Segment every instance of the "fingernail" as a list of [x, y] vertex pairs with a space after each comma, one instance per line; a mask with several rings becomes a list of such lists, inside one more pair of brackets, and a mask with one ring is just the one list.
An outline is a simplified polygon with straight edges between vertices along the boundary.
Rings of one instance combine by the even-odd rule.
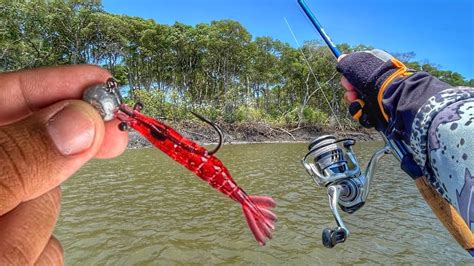
[[47, 128], [48, 132], [60, 153], [66, 156], [80, 153], [88, 149], [92, 146], [95, 135], [95, 126], [94, 122], [87, 112], [86, 112], [79, 107], [71, 104], [62, 109], [50, 118], [47, 124]]

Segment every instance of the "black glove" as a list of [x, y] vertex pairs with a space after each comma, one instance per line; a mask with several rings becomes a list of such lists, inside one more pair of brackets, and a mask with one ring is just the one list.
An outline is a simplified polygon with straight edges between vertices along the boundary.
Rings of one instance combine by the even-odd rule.
[[405, 65], [389, 54], [381, 50], [376, 49], [371, 51], [355, 52], [347, 55], [341, 59], [337, 65], [337, 70], [346, 77], [349, 82], [354, 86], [359, 95], [360, 99], [351, 103], [349, 110], [350, 114], [363, 126], [368, 128], [373, 127], [380, 131], [383, 131], [389, 118], [382, 104], [382, 99], [383, 93], [388, 86], [395, 78], [410, 75]]

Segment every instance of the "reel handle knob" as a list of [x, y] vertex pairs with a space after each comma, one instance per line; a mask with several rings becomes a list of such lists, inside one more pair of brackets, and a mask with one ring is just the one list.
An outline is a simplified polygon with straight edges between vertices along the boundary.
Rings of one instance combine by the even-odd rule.
[[331, 229], [327, 228], [322, 231], [322, 241], [323, 245], [327, 248], [333, 248], [336, 244], [343, 243], [347, 239], [348, 233], [344, 228], [340, 227], [335, 227], [337, 228]]

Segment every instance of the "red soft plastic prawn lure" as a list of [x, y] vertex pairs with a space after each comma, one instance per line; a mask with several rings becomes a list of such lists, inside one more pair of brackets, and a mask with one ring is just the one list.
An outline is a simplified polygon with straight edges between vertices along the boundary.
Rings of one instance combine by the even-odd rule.
[[[157, 120], [140, 113], [141, 109], [141, 105], [137, 104], [133, 109], [126, 104], [122, 104], [115, 110], [115, 117], [122, 121], [120, 127], [124, 130], [127, 126], [134, 129], [149, 140], [152, 144], [173, 159], [194, 173], [200, 178], [214, 188], [242, 205], [243, 212], [249, 227], [255, 238], [260, 245], [265, 245], [266, 240], [271, 239], [272, 233], [276, 219], [276, 215], [268, 209], [275, 207], [275, 202], [271, 197], [261, 196], [249, 196], [235, 183], [226, 167], [212, 154], [217, 151], [219, 145], [214, 152], [209, 152], [203, 147], [181, 135], [172, 128]], [[195, 114], [199, 118], [209, 123], [205, 118]]]

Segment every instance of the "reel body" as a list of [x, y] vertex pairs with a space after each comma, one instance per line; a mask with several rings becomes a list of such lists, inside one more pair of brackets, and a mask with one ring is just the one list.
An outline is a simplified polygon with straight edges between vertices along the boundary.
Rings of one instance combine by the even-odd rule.
[[363, 175], [360, 167], [352, 148], [356, 141], [349, 138], [337, 140], [334, 135], [325, 135], [319, 137], [309, 144], [309, 151], [302, 160], [303, 165], [316, 184], [322, 187], [326, 187], [329, 200], [329, 205], [338, 226], [332, 229], [327, 228], [323, 230], [322, 237], [324, 247], [332, 248], [337, 244], [345, 241], [349, 235], [349, 231], [345, 225], [340, 214], [338, 207], [343, 211], [352, 214], [364, 205], [368, 195], [372, 178], [378, 161], [383, 155], [391, 152], [386, 146], [374, 153]]

